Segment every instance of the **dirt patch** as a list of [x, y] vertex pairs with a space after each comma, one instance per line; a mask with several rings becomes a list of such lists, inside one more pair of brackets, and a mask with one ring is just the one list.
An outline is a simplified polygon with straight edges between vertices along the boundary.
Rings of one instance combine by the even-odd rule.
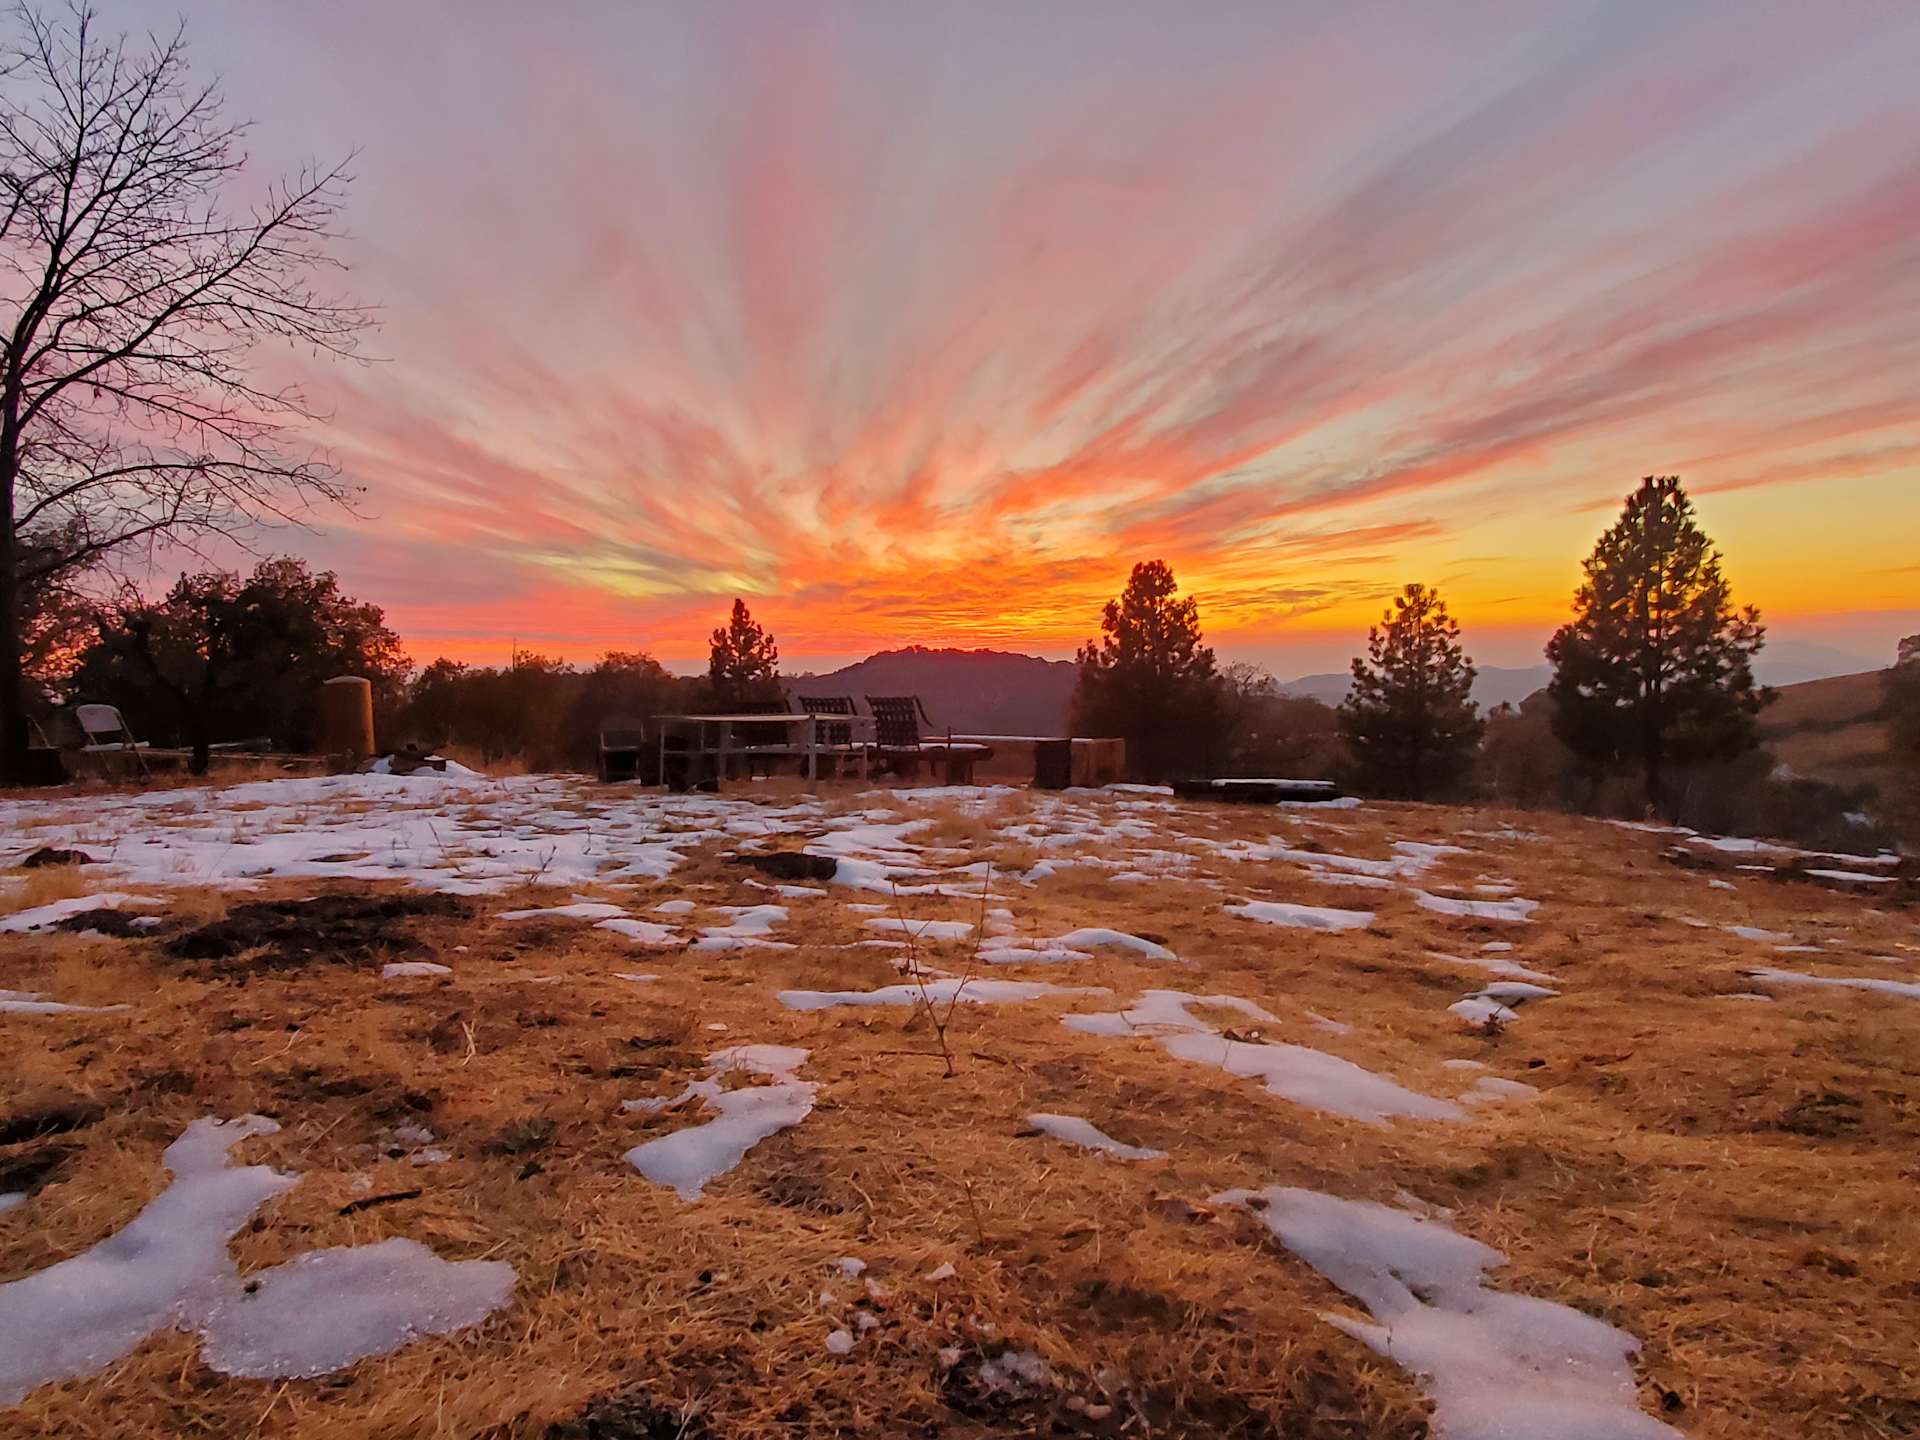
[[707, 1440], [713, 1433], [696, 1410], [659, 1404], [651, 1395], [637, 1388], [595, 1396], [575, 1416], [547, 1427], [544, 1440]]
[[75, 865], [88, 865], [101, 863], [81, 850], [51, 847], [42, 847], [25, 856], [19, 863], [21, 868], [30, 869]]
[[470, 910], [462, 901], [443, 895], [367, 895], [327, 894], [310, 899], [255, 902], [234, 907], [222, 918], [174, 937], [165, 946], [168, 956], [197, 963], [203, 973], [224, 974], [299, 968], [318, 963], [371, 966], [423, 947], [408, 923], [421, 918], [464, 917]]
[[65, 1134], [92, 1126], [105, 1117], [105, 1109], [93, 1102], [73, 1097], [44, 1096], [17, 1105], [0, 1114], [0, 1145], [16, 1145], [54, 1135]]
[[808, 880], [830, 881], [837, 872], [837, 861], [830, 857], [818, 856], [797, 852], [775, 852], [760, 854], [741, 854], [730, 857], [732, 863], [752, 868], [773, 879], [788, 882]]
[[106, 908], [99, 908], [70, 915], [55, 922], [54, 929], [64, 933], [104, 935], [115, 939], [130, 939], [152, 937], [165, 933], [165, 923], [154, 924], [155, 917]]

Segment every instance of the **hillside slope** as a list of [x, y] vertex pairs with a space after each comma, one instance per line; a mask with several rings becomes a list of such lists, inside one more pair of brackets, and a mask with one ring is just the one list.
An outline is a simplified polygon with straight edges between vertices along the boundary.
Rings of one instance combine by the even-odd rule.
[[931, 649], [919, 646], [878, 653], [852, 665], [825, 674], [788, 679], [787, 686], [793, 693], [855, 696], [917, 694], [938, 727], [963, 733], [1055, 735], [1066, 733], [1066, 717], [1076, 678], [1076, 666], [1071, 662], [989, 650]]
[[1773, 704], [1762, 713], [1759, 726], [1763, 743], [1774, 756], [1797, 774], [1848, 787], [1868, 785], [1884, 788], [1894, 777], [1888, 728], [1880, 718], [1885, 670], [1873, 670], [1781, 687]]

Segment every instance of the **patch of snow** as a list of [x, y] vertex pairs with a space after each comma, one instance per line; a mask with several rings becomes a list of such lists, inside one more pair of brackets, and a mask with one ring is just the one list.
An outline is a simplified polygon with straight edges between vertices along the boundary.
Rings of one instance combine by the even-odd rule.
[[627, 913], [624, 907], [608, 903], [587, 901], [551, 907], [523, 909], [501, 912], [498, 918], [504, 920], [518, 920], [534, 918], [550, 918], [602, 919], [623, 916]]
[[1171, 962], [1177, 960], [1175, 953], [1165, 946], [1126, 932], [1095, 927], [1077, 929], [1056, 938], [1050, 944], [1070, 950], [1086, 948], [1113, 947], [1131, 950], [1151, 960]]
[[629, 918], [610, 918], [597, 921], [595, 928], [606, 930], [619, 935], [635, 944], [658, 947], [676, 944], [680, 938], [672, 928], [652, 922]]
[[203, 1361], [219, 1373], [246, 1378], [306, 1378], [326, 1374], [370, 1356], [386, 1354], [424, 1335], [441, 1335], [476, 1324], [507, 1303], [516, 1281], [512, 1265], [497, 1261], [446, 1261], [415, 1240], [393, 1237], [373, 1244], [315, 1250], [249, 1276], [245, 1285], [228, 1287], [200, 1318]]
[[1776, 944], [1791, 943], [1793, 937], [1787, 934], [1749, 925], [1728, 925], [1723, 927], [1727, 933], [1751, 942]]
[[1055, 1113], [1037, 1112], [1027, 1115], [1028, 1122], [1047, 1135], [1086, 1148], [1102, 1152], [1123, 1160], [1140, 1161], [1165, 1158], [1167, 1151], [1130, 1145], [1114, 1139], [1083, 1118]]
[[1770, 968], [1757, 968], [1741, 971], [1746, 976], [1769, 984], [1799, 986], [1820, 986], [1873, 991], [1910, 998], [1920, 998], [1920, 984], [1883, 979], [1875, 977], [1828, 977]]
[[67, 898], [0, 917], [0, 933], [29, 933], [48, 928], [69, 917], [97, 909], [116, 909], [128, 906], [152, 905], [162, 903], [153, 898], [120, 892], [104, 892], [97, 894]]
[[836, 1329], [829, 1334], [825, 1343], [825, 1347], [829, 1353], [838, 1356], [845, 1356], [854, 1349], [854, 1336], [846, 1329]]
[[1463, 956], [1447, 952], [1427, 951], [1428, 958], [1445, 963], [1464, 965], [1498, 975], [1541, 982], [1554, 981], [1557, 977], [1496, 955]]
[[1433, 1220], [1381, 1205], [1278, 1186], [1261, 1191], [1235, 1190], [1212, 1196], [1212, 1203], [1247, 1207], [1293, 1253], [1367, 1308], [1374, 1324], [1335, 1313], [1321, 1318], [1411, 1372], [1434, 1402], [1433, 1432], [1459, 1440], [1600, 1440], [1683, 1440], [1679, 1432], [1640, 1411], [1631, 1361], [1639, 1346], [1632, 1336], [1568, 1306], [1487, 1288], [1483, 1272], [1506, 1262], [1504, 1255]]
[[938, 1281], [955, 1278], [958, 1272], [951, 1262], [944, 1262], [933, 1270], [927, 1272], [924, 1278], [931, 1281]]
[[652, 907], [652, 913], [672, 915], [682, 915], [692, 912], [696, 907], [693, 901], [682, 899], [675, 899], [662, 902]]
[[904, 919], [892, 917], [866, 919], [864, 923], [869, 928], [910, 935], [916, 939], [935, 941], [960, 941], [972, 935], [974, 928], [972, 922], [962, 921]]
[[626, 972], [612, 972], [614, 977], [631, 983], [642, 984], [658, 982], [661, 976], [651, 973]]
[[1460, 899], [1436, 895], [1422, 889], [1413, 891], [1417, 905], [1434, 912], [1453, 917], [1512, 923], [1527, 923], [1540, 902], [1530, 899], [1518, 898], [1502, 901]]
[[39, 992], [0, 990], [0, 1013], [53, 1014], [105, 1013], [125, 1010], [131, 1007], [124, 1003], [101, 1006], [82, 1005], [48, 1000]]
[[1094, 958], [1091, 952], [1061, 948], [1053, 946], [1035, 947], [1012, 945], [998, 945], [980, 950], [976, 958], [983, 963], [993, 965], [1070, 963]]
[[1366, 927], [1374, 922], [1375, 912], [1358, 911], [1301, 905], [1288, 902], [1266, 901], [1249, 901], [1226, 907], [1227, 912], [1273, 925], [1335, 932]]
[[380, 974], [382, 979], [421, 978], [451, 974], [451, 967], [437, 963], [420, 961], [393, 962], [383, 965]]
[[1174, 1057], [1221, 1070], [1231, 1075], [1261, 1080], [1269, 1091], [1302, 1106], [1378, 1125], [1395, 1116], [1434, 1120], [1460, 1120], [1466, 1113], [1454, 1102], [1414, 1092], [1342, 1058], [1301, 1045], [1231, 1040], [1192, 1014], [1190, 1006], [1203, 1005], [1224, 1006], [1268, 1020], [1275, 1018], [1247, 1002], [1230, 996], [1199, 996], [1177, 991], [1149, 990], [1127, 1012], [1065, 1016], [1062, 1023], [1083, 1033], [1113, 1037], [1137, 1034], [1151, 1036]]
[[1461, 1104], [1479, 1105], [1512, 1101], [1535, 1100], [1540, 1092], [1537, 1088], [1522, 1082], [1491, 1076], [1481, 1076], [1464, 1092], [1457, 1097]]
[[14, 1405], [40, 1384], [94, 1374], [124, 1356], [155, 1330], [171, 1327], [200, 1332], [207, 1364], [226, 1373], [255, 1376], [312, 1375], [396, 1347], [416, 1335], [460, 1328], [503, 1304], [513, 1282], [512, 1267], [498, 1262], [445, 1263], [409, 1240], [316, 1253], [258, 1273], [243, 1285], [226, 1247], [263, 1202], [297, 1184], [299, 1178], [261, 1166], [232, 1166], [228, 1152], [244, 1139], [278, 1132], [274, 1121], [250, 1114], [230, 1121], [197, 1119], [162, 1154], [173, 1181], [123, 1228], [86, 1251], [0, 1288], [0, 1406]]
[[30, 1197], [26, 1191], [0, 1193], [0, 1214], [3, 1214], [23, 1204]]
[[[660, 1102], [628, 1102], [627, 1109], [661, 1111], [698, 1097], [715, 1114], [712, 1119], [631, 1148], [623, 1158], [647, 1179], [673, 1189], [684, 1202], [697, 1201], [708, 1183], [731, 1170], [760, 1141], [807, 1118], [813, 1108], [817, 1087], [794, 1074], [810, 1053], [804, 1048], [753, 1044], [717, 1051], [707, 1057], [714, 1076], [689, 1083], [679, 1096]], [[741, 1069], [769, 1078], [773, 1083], [734, 1090], [722, 1089], [718, 1076]]]

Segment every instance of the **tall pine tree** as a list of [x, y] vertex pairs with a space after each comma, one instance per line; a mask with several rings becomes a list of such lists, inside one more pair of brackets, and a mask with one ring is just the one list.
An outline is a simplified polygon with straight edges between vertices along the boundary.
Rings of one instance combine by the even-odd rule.
[[1121, 596], [1103, 607], [1101, 642], [1089, 641], [1078, 654], [1079, 675], [1070, 711], [1075, 735], [1125, 738], [1129, 772], [1145, 780], [1204, 773], [1221, 760], [1231, 716], [1212, 650], [1203, 645], [1196, 600], [1191, 596], [1175, 599], [1177, 584], [1171, 569], [1161, 560], [1137, 563]]
[[1755, 683], [1750, 662], [1765, 640], [1757, 609], [1735, 609], [1717, 550], [1695, 521], [1693, 507], [1677, 477], [1647, 477], [1628, 499], [1619, 522], [1603, 534], [1585, 565], [1586, 580], [1574, 597], [1574, 619], [1555, 634], [1546, 650], [1555, 672], [1549, 688], [1555, 735], [1596, 768], [1632, 763], [1642, 769], [1648, 806], [1667, 814], [1665, 775], [1669, 764], [1734, 758], [1756, 744], [1755, 718], [1772, 695]]
[[1339, 710], [1340, 731], [1352, 755], [1359, 785], [1371, 792], [1418, 800], [1456, 786], [1471, 766], [1484, 725], [1470, 696], [1476, 671], [1462, 650], [1459, 628], [1436, 591], [1410, 583], [1368, 637], [1368, 657], [1353, 660], [1351, 690]]
[[775, 640], [752, 617], [743, 599], [735, 598], [728, 624], [711, 631], [709, 677], [718, 704], [723, 708], [751, 701], [772, 699], [779, 695], [778, 669], [779, 655]]

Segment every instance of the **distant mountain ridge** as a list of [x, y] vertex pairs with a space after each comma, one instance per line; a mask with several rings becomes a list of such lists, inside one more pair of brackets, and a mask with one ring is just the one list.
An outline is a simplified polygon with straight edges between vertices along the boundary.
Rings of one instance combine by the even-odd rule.
[[1066, 719], [1077, 675], [1075, 663], [987, 649], [933, 649], [915, 646], [879, 652], [857, 663], [824, 674], [787, 677], [785, 687], [794, 694], [854, 696], [917, 694], [937, 727], [957, 733], [1024, 735], [1065, 735]]
[[[1517, 704], [1546, 685], [1552, 675], [1548, 665], [1509, 668], [1492, 666], [1477, 666], [1471, 698], [1484, 710], [1503, 703]], [[1301, 698], [1311, 698], [1336, 707], [1344, 700], [1351, 682], [1350, 671], [1309, 675], [1280, 683], [1281, 693]]]
[[[824, 673], [787, 677], [783, 682], [790, 693], [852, 696], [918, 694], [938, 728], [959, 733], [1018, 735], [1061, 735], [1067, 733], [1067, 716], [1077, 676], [1075, 663], [1002, 650], [913, 647], [878, 652], [857, 663]], [[1754, 668], [1763, 683], [1779, 686], [1830, 675], [1852, 657], [1826, 647], [1789, 642], [1762, 652]], [[1517, 704], [1548, 685], [1551, 668], [1541, 664], [1521, 667], [1478, 666], [1472, 697], [1483, 710], [1505, 703]], [[1349, 672], [1309, 674], [1279, 683], [1282, 693], [1338, 705], [1348, 692]]]

